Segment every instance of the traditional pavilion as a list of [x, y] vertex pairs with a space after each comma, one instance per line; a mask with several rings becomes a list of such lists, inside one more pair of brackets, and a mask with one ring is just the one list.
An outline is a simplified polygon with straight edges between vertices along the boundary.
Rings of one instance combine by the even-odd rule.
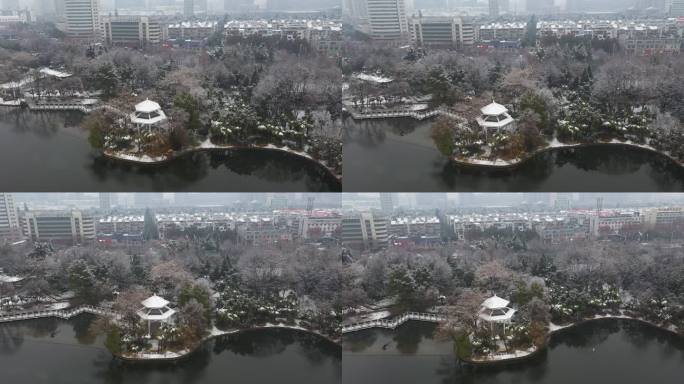
[[130, 115], [131, 121], [137, 128], [145, 128], [150, 129], [160, 127], [167, 119], [167, 117], [161, 108], [159, 104], [153, 101], [147, 99], [135, 105], [135, 112]]
[[170, 302], [155, 294], [140, 303], [144, 306], [136, 312], [140, 318], [148, 323], [148, 337], [151, 337], [153, 324], [157, 327], [163, 323], [173, 323], [174, 321], [173, 317], [176, 311], [168, 306]]
[[515, 128], [515, 121], [508, 113], [507, 108], [502, 105], [495, 102], [492, 103], [482, 108], [481, 109], [481, 115], [476, 119], [479, 126], [486, 134], [504, 131], [513, 131]]
[[508, 307], [509, 301], [495, 295], [482, 302], [478, 315], [480, 320], [488, 322], [493, 333], [493, 328], [494, 324], [503, 324], [504, 334], [505, 332], [506, 324], [510, 324], [513, 316], [516, 310]]

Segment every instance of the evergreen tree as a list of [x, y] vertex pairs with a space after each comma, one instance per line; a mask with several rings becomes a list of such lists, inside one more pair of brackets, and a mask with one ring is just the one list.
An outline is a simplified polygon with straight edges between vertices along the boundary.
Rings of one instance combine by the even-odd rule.
[[533, 47], [536, 45], [537, 31], [537, 23], [536, 16], [532, 15], [526, 26], [525, 38], [522, 45]]
[[159, 233], [157, 224], [156, 219], [154, 215], [148, 207], [145, 212], [144, 219], [143, 238], [146, 240], [155, 239], [159, 239]]

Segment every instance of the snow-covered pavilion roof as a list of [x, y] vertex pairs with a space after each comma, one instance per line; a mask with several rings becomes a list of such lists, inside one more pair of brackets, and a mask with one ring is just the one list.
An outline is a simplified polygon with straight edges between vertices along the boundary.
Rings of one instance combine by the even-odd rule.
[[505, 308], [508, 306], [509, 302], [508, 300], [501, 298], [496, 295], [493, 296], [485, 300], [481, 305], [483, 307], [488, 309], [492, 309]]
[[507, 307], [509, 303], [509, 301], [495, 295], [485, 300], [481, 305], [481, 308], [478, 314], [478, 317], [483, 320], [490, 322], [509, 322], [516, 311], [515, 309]]
[[142, 301], [141, 303], [145, 308], [152, 309], [157, 309], [166, 307], [169, 303], [170, 302], [161, 297], [155, 294]]
[[135, 105], [135, 108], [136, 112], [149, 113], [160, 110], [161, 108], [159, 104], [155, 102], [148, 99], [145, 100]]
[[488, 115], [497, 116], [504, 113], [508, 112], [507, 108], [502, 105], [495, 102], [493, 102], [488, 105], [480, 109], [483, 115]]

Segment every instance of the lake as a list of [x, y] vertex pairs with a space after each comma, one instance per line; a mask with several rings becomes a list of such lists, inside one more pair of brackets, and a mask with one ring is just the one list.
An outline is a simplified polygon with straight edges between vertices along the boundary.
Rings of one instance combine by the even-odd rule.
[[578, 326], [560, 331], [552, 336], [547, 350], [527, 361], [496, 367], [471, 367], [459, 365], [454, 357], [452, 342], [435, 340], [433, 334], [436, 324], [409, 321], [395, 330], [377, 329], [365, 330], [345, 335], [343, 346], [343, 383], [348, 384], [444, 384], [448, 383], [485, 384], [535, 383], [558, 384], [602, 384], [609, 383], [632, 384], [654, 383], [663, 384], [680, 384], [684, 375], [684, 339], [670, 333], [637, 321], [610, 319], [604, 319], [585, 323]]
[[625, 192], [684, 191], [684, 170], [666, 157], [643, 149], [620, 146], [593, 146], [570, 149], [560, 149], [542, 153], [512, 169], [496, 169], [457, 165], [437, 151], [430, 137], [431, 120], [419, 121], [411, 119], [393, 119], [356, 121], [349, 118], [345, 119], [344, 141], [344, 191], [419, 192], [423, 191], [528, 192], [537, 191], [560, 192]]
[[87, 141], [87, 133], [78, 126], [84, 115], [74, 112], [33, 112], [14, 108], [0, 107], [0, 165], [0, 178], [3, 191], [80, 191], [84, 192], [183, 191], [246, 191], [250, 192], [295, 191], [341, 191], [341, 183], [322, 166], [305, 158], [279, 151], [253, 149], [223, 150], [190, 153], [162, 164], [136, 164], [107, 158], [92, 149]]
[[56, 383], [73, 384], [121, 383], [198, 384], [220, 383], [263, 384], [339, 384], [341, 380], [341, 352], [339, 346], [317, 335], [295, 330], [283, 329], [254, 330], [214, 339], [206, 343], [197, 351], [183, 360], [173, 363], [130, 364], [113, 359], [112, 355], [104, 348], [102, 336], [92, 337], [87, 330], [95, 316], [81, 315], [71, 320], [46, 319], [0, 324], [0, 376], [3, 383], [24, 384]]

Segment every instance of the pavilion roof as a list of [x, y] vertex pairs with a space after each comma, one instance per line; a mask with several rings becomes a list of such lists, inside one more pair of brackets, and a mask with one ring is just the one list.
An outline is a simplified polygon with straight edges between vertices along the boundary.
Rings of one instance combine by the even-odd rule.
[[135, 109], [137, 112], [150, 113], [161, 109], [160, 105], [157, 103], [148, 99], [147, 99], [137, 104], [136, 103]]
[[165, 308], [169, 303], [170, 302], [161, 297], [155, 294], [142, 301], [141, 303], [145, 308], [152, 309]]
[[485, 300], [481, 305], [483, 307], [489, 309], [505, 308], [508, 306], [509, 302], [508, 300], [501, 298], [496, 295], [493, 296]]
[[497, 116], [504, 113], [508, 112], [507, 108], [502, 105], [495, 102], [493, 102], [488, 105], [482, 108], [481, 109], [482, 114], [485, 115], [492, 115]]

